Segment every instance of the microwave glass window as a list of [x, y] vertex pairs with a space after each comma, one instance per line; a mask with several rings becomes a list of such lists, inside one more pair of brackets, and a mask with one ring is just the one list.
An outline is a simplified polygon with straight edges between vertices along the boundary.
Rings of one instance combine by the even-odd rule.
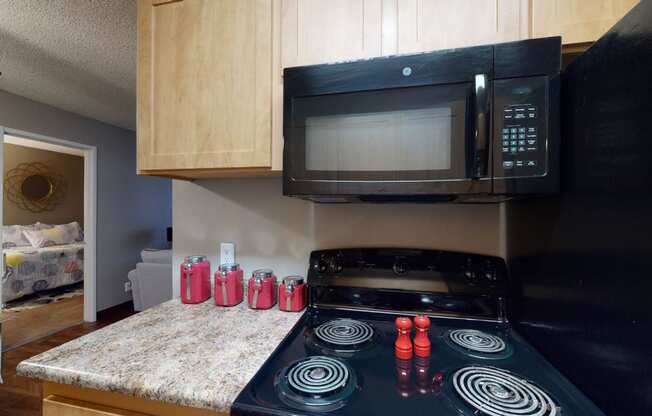
[[305, 170], [320, 171], [424, 171], [447, 170], [451, 169], [451, 135], [454, 115], [450, 107], [433, 107], [427, 108], [393, 111], [306, 117], [305, 122]]
[[435, 85], [299, 97], [293, 98], [291, 104], [291, 121], [286, 127], [286, 133], [290, 139], [285, 142], [288, 156], [295, 162], [291, 175], [295, 180], [386, 181], [437, 179], [454, 179], [466, 177], [467, 155], [467, 145], [469, 134], [469, 105], [473, 90], [469, 83]]

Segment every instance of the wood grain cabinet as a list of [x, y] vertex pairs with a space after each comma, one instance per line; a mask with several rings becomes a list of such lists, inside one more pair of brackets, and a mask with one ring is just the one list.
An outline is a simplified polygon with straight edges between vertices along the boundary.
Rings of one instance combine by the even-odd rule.
[[241, 173], [272, 170], [273, 30], [272, 25], [274, 1], [270, 0], [138, 0], [138, 169], [140, 173], [186, 177], [219, 176], [221, 171]]
[[469, 46], [515, 40], [526, 38], [528, 33], [527, 1], [519, 0], [336, 0], [326, 2], [319, 0], [282, 0], [282, 67], [314, 64], [396, 54], [415, 53], [439, 49]]
[[263, 0], [138, 0], [138, 171], [143, 174], [190, 178], [279, 174], [282, 168], [283, 68], [288, 67], [512, 41], [529, 38], [561, 35], [565, 44], [585, 44], [597, 39], [635, 4], [635, 0]]
[[227, 416], [227, 413], [198, 408], [188, 407], [160, 401], [149, 400], [137, 397], [111, 392], [87, 389], [47, 382], [43, 382], [42, 416], [180, 416]]
[[531, 32], [532, 38], [561, 35], [563, 44], [575, 44], [591, 42], [596, 40], [621, 18], [636, 4], [639, 0], [531, 0], [531, 19], [532, 25]]
[[139, 413], [117, 408], [99, 405], [87, 402], [50, 395], [43, 399], [42, 408], [42, 416], [148, 416], [142, 413]]
[[636, 0], [388, 0], [282, 0], [282, 15], [281, 19], [282, 67], [315, 64], [396, 54], [417, 53], [435, 50], [513, 41], [535, 37], [562, 36], [564, 44], [592, 42], [598, 38], [636, 4]]
[[528, 38], [527, 2], [520, 0], [398, 0], [397, 5], [397, 53], [413, 53], [441, 49], [462, 47], [519, 40]]
[[383, 15], [382, 0], [283, 0], [281, 29], [282, 37], [282, 59], [283, 67], [288, 67], [373, 57], [381, 55], [382, 19]]

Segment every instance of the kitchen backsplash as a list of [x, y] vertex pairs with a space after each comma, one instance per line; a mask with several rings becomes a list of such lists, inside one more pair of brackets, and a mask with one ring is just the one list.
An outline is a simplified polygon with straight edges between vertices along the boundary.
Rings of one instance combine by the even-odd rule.
[[291, 274], [306, 275], [309, 254], [312, 250], [325, 248], [378, 246], [411, 247], [452, 250], [501, 256], [504, 251], [500, 205], [402, 204], [317, 204], [283, 196], [281, 178], [258, 179], [219, 179], [194, 181], [173, 181], [174, 273], [174, 295], [179, 296], [179, 266], [185, 256], [192, 254], [204, 254], [208, 256], [213, 273], [218, 262], [220, 242], [234, 242], [236, 246], [236, 258], [244, 270], [246, 278], [254, 268], [271, 267], [279, 278]]

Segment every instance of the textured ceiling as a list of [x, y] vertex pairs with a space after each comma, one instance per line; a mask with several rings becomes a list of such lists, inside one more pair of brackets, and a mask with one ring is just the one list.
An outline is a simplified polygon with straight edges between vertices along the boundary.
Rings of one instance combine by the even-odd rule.
[[0, 89], [66, 110], [126, 128], [136, 129], [136, 0], [0, 0]]

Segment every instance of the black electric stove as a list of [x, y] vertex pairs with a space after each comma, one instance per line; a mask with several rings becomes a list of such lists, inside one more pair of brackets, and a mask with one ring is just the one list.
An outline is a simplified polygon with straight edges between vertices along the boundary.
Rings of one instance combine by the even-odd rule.
[[[508, 282], [504, 260], [495, 257], [425, 250], [387, 249], [343, 249], [312, 252], [308, 276], [309, 307], [299, 321], [237, 398], [232, 409], [231, 415], [391, 415], [590, 416], [604, 414], [511, 328], [507, 320]], [[397, 316], [411, 316], [424, 313], [431, 317], [430, 338], [432, 345], [430, 358], [395, 359], [394, 345], [396, 337], [395, 320]]]

